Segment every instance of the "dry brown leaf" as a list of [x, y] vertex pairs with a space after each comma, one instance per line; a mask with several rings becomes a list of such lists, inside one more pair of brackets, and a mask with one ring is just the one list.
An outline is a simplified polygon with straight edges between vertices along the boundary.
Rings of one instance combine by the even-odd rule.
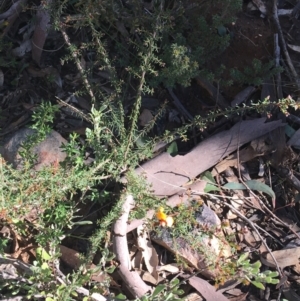
[[267, 10], [265, 5], [262, 0], [253, 0], [251, 1], [255, 4], [262, 14], [266, 15], [267, 14]]
[[153, 275], [146, 271], [147, 272], [143, 272], [141, 277], [143, 281], [145, 281], [154, 285], [157, 284], [157, 280], [154, 276], [153, 278]]
[[156, 269], [159, 271], [165, 271], [169, 272], [173, 274], [179, 273], [179, 268], [176, 266], [171, 264], [167, 264], [167, 265], [160, 266]]
[[34, 33], [32, 39], [32, 59], [38, 64], [36, 65], [40, 65], [40, 61], [44, 45], [45, 42], [48, 34], [48, 30], [50, 26], [50, 19], [49, 10], [44, 7], [49, 6], [50, 6], [52, 1], [50, 0], [46, 0], [45, 3], [40, 5], [37, 11], [36, 18], [36, 25]]
[[207, 281], [195, 276], [189, 279], [189, 281], [190, 285], [194, 287], [205, 299], [207, 301], [217, 301], [215, 300], [222, 301], [228, 301], [228, 300], [224, 295], [219, 292], [217, 292], [215, 287], [209, 284], [208, 281]]
[[[297, 248], [285, 249], [271, 252], [275, 258], [277, 262], [279, 267], [282, 268], [289, 266], [295, 265], [299, 263], [300, 253], [300, 247], [295, 247]], [[276, 268], [276, 264], [275, 264], [273, 259], [269, 253], [265, 256], [261, 256], [261, 259], [263, 263], [267, 266], [274, 268]]]
[[248, 98], [256, 91], [256, 88], [252, 86], [249, 86], [240, 92], [236, 95], [231, 103], [231, 107], [234, 107], [240, 104], [245, 103]]
[[189, 295], [185, 297], [185, 301], [203, 301], [204, 299], [197, 293], [193, 293], [189, 294]]
[[157, 280], [158, 278], [158, 274], [156, 270], [157, 267], [159, 262], [157, 253], [151, 242], [148, 231], [147, 227], [144, 224], [138, 227], [137, 228], [137, 236], [138, 234], [137, 241], [138, 245], [143, 255], [145, 264], [147, 268], [147, 269], [153, 277]]

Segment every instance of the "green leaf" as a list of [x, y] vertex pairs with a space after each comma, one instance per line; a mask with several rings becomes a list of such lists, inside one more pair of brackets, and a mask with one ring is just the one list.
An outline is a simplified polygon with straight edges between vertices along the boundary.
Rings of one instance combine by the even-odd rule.
[[79, 221], [77, 222], [73, 222], [73, 225], [89, 225], [94, 223], [91, 221]]
[[279, 279], [272, 279], [270, 283], [271, 284], [278, 284], [279, 283]]
[[43, 262], [41, 268], [42, 270], [46, 270], [49, 269], [49, 265], [45, 262]]
[[260, 261], [256, 261], [256, 262], [252, 264], [252, 268], [258, 269], [257, 268], [259, 269], [261, 266], [262, 265]]
[[106, 272], [110, 274], [111, 273], [113, 273], [116, 267], [115, 266], [111, 266], [111, 267], [105, 269]]
[[152, 295], [152, 299], [153, 298], [163, 291], [164, 289], [165, 291], [166, 286], [162, 284], [158, 284], [160, 285], [157, 285]]
[[241, 254], [237, 262], [240, 266], [247, 258], [248, 258], [249, 254], [250, 253], [245, 253]]
[[252, 284], [256, 286], [256, 287], [260, 289], [265, 290], [265, 289], [264, 285], [260, 282], [256, 281], [251, 281]]
[[120, 293], [121, 294], [119, 294], [114, 298], [117, 300], [127, 300], [126, 296]]
[[38, 247], [36, 250], [36, 254], [42, 259], [47, 261], [51, 259], [50, 255], [41, 247]]
[[177, 143], [178, 142], [174, 141], [168, 146], [167, 150], [167, 154], [168, 153], [173, 157], [177, 155], [178, 154], [178, 150]]
[[206, 171], [201, 177], [201, 179], [207, 182], [207, 183], [204, 189], [204, 192], [209, 193], [207, 192], [214, 191], [220, 191], [220, 188], [215, 185], [216, 183], [214, 178], [211, 173], [212, 172]]
[[[275, 194], [273, 190], [268, 186], [265, 184], [255, 180], [250, 180], [245, 182], [245, 183], [251, 190], [255, 190], [263, 192], [267, 194], [271, 197], [274, 202], [275, 198]], [[224, 185], [223, 184], [223, 188], [233, 190], [246, 190], [248, 189], [244, 184], [235, 182], [231, 182]]]

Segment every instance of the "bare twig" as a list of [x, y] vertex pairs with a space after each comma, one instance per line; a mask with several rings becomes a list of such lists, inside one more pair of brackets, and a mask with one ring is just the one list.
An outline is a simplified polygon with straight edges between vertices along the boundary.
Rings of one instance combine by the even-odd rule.
[[273, 0], [273, 18], [278, 31], [279, 37], [282, 45], [282, 49], [289, 68], [292, 74], [298, 89], [299, 91], [300, 89], [300, 82], [299, 77], [294, 67], [288, 52], [285, 40], [283, 34], [280, 24], [278, 16], [277, 4], [277, 0]]
[[[274, 37], [274, 50], [275, 62], [275, 66], [276, 68], [280, 67], [280, 49], [278, 41], [278, 34], [275, 34]], [[279, 71], [276, 76], [276, 83], [277, 97], [280, 99], [284, 98], [283, 97], [282, 88], [281, 79], [281, 75]]]

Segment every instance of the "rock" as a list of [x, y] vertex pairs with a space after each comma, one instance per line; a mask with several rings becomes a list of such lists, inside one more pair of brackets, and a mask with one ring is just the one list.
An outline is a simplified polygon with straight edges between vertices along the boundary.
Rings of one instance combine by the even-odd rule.
[[[60, 147], [68, 142], [57, 132], [53, 131], [47, 135], [46, 139], [38, 144], [32, 148], [32, 152], [37, 155], [37, 162], [33, 169], [37, 170], [41, 170], [43, 167], [51, 165], [51, 164], [63, 161], [66, 157], [66, 153], [63, 152]], [[18, 169], [22, 168], [22, 159], [19, 153], [21, 146], [21, 144], [25, 142], [28, 136], [32, 135], [37, 132], [32, 129], [28, 128], [24, 128], [14, 133], [7, 138], [2, 149], [0, 150], [2, 155], [5, 160], [13, 165], [13, 167]]]

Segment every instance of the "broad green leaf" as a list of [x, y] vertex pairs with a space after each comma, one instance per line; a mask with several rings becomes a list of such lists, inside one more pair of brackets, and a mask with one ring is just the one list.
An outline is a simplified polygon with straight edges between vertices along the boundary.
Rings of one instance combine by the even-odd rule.
[[[263, 192], [267, 194], [271, 197], [274, 202], [275, 198], [275, 194], [273, 190], [268, 186], [265, 184], [255, 180], [250, 180], [245, 182], [245, 183], [251, 190], [255, 190]], [[233, 190], [247, 190], [247, 187], [243, 184], [241, 183], [231, 182], [224, 185], [223, 184], [223, 188]]]
[[178, 142], [174, 141], [168, 146], [167, 150], [167, 154], [168, 153], [173, 157], [177, 155], [178, 154], [178, 150], [177, 143]]
[[260, 282], [256, 281], [251, 281], [252, 284], [256, 286], [256, 287], [260, 289], [265, 290], [265, 289], [264, 285]]

